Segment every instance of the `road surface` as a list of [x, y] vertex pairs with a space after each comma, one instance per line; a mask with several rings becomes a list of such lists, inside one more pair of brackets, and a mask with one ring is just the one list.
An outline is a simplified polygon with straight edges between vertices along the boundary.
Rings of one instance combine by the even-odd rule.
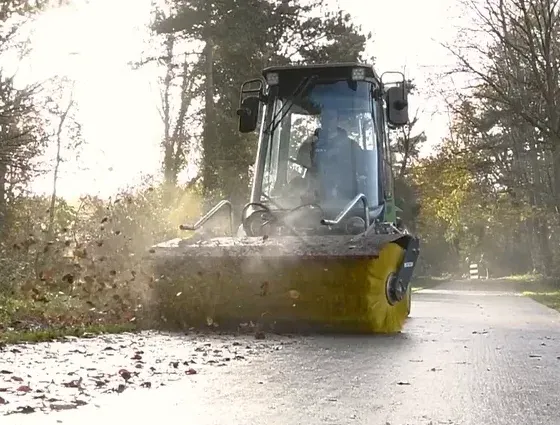
[[290, 338], [267, 337], [268, 349], [246, 362], [232, 362], [226, 367], [209, 368], [158, 389], [141, 389], [99, 396], [86, 406], [74, 410], [45, 414], [1, 416], [0, 424], [135, 424], [173, 423], [205, 425], [275, 425], [356, 424], [427, 425], [560, 424], [560, 314], [527, 298], [481, 283], [456, 282], [415, 293], [412, 316], [402, 334], [390, 337], [321, 336]]

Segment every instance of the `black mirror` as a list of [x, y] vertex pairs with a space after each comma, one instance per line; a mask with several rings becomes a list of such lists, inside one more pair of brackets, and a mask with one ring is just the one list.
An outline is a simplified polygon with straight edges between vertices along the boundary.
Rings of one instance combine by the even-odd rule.
[[387, 112], [387, 118], [389, 123], [394, 126], [402, 126], [408, 124], [409, 121], [408, 110], [407, 91], [403, 84], [389, 88], [386, 92]]
[[251, 96], [245, 98], [241, 103], [240, 107], [237, 111], [237, 115], [239, 116], [239, 132], [244, 133], [249, 133], [255, 130], [257, 126], [260, 100], [258, 96]]

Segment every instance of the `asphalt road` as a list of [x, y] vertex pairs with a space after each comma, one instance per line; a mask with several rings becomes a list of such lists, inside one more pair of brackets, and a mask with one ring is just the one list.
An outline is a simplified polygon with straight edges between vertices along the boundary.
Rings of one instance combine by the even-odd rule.
[[212, 425], [387, 424], [395, 425], [462, 424], [483, 425], [502, 424], [515, 425], [560, 424], [560, 314], [524, 297], [509, 293], [492, 283], [482, 282], [476, 284], [456, 282], [414, 294], [412, 316], [402, 334], [390, 337], [316, 336], [290, 339], [267, 336], [268, 349], [246, 362], [233, 362], [226, 367], [201, 369], [198, 374], [183, 377], [178, 381], [157, 389], [141, 389], [101, 395], [88, 404], [75, 410], [44, 414], [1, 416], [0, 424], [141, 424], [170, 423]]

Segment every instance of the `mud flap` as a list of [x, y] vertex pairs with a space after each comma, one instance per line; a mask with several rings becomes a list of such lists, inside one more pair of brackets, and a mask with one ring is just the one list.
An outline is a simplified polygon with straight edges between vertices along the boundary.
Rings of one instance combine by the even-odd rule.
[[404, 258], [397, 274], [397, 279], [404, 293], [407, 293], [409, 288], [410, 284], [419, 254], [420, 243], [418, 238], [409, 235], [405, 235], [394, 242], [398, 244], [405, 250]]

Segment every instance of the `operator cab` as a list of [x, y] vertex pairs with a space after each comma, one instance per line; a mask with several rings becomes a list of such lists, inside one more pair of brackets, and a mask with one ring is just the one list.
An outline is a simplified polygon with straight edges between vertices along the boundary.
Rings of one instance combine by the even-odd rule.
[[[260, 105], [262, 119], [251, 201], [279, 211], [317, 210], [324, 223], [332, 222], [344, 210], [349, 208], [347, 218], [362, 230], [383, 212], [385, 186], [387, 182], [384, 158], [388, 154], [387, 125], [384, 101], [388, 93], [405, 103], [388, 113], [389, 124], [401, 125], [407, 122], [405, 89], [396, 87], [398, 92], [386, 92], [380, 79], [371, 66], [351, 64], [275, 67], [264, 69], [263, 74], [265, 83], [256, 89], [246, 90], [245, 85], [262, 80], [253, 80], [244, 84], [241, 94], [258, 93], [241, 100], [240, 117], [240, 131], [246, 133], [255, 130]], [[316, 225], [320, 221], [315, 214], [307, 214]], [[361, 201], [349, 206], [358, 195], [363, 195]], [[348, 233], [348, 221], [346, 219], [344, 232]]]

